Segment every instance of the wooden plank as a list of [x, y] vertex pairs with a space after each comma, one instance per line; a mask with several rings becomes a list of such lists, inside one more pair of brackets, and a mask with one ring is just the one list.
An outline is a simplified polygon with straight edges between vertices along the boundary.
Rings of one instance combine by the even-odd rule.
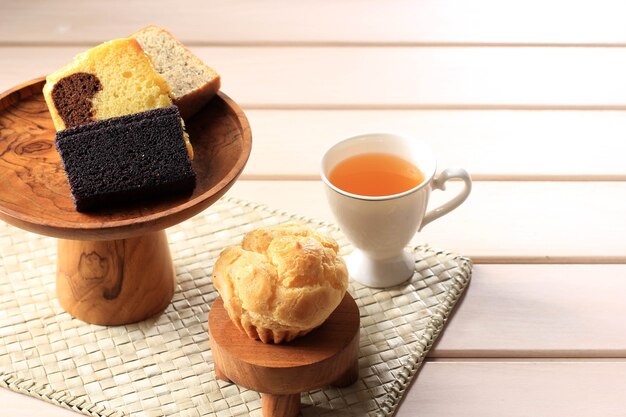
[[[493, 108], [532, 109], [626, 109], [626, 83], [622, 82], [626, 69], [626, 56], [621, 48], [492, 48], [348, 47], [342, 48], [316, 47], [193, 47], [194, 51], [223, 75], [223, 90], [246, 108], [399, 109], [489, 109]], [[67, 63], [75, 53], [82, 51], [85, 47], [0, 47], [3, 65], [0, 74], [0, 91], [28, 79], [45, 74]]]
[[[511, 417], [535, 415], [552, 415], [576, 417], [599, 416], [610, 417], [623, 415], [624, 403], [623, 393], [626, 388], [626, 362], [604, 362], [575, 361], [571, 362], [426, 362], [399, 407], [396, 417], [415, 416], [418, 411], [420, 416], [499, 417], [505, 415]], [[54, 417], [72, 417], [78, 414], [5, 389], [0, 389], [0, 398], [8, 415], [15, 417], [30, 417], [36, 409], [38, 414]]]
[[418, 411], [421, 417], [435, 416], [460, 417], [479, 416], [483, 417], [565, 416], [621, 416], [626, 404], [623, 394], [626, 389], [626, 380], [623, 376], [626, 371], [626, 362], [534, 362], [512, 363], [501, 362], [489, 363], [480, 362], [472, 363], [426, 363], [406, 396], [397, 413], [397, 417], [415, 416]]
[[496, 358], [563, 357], [626, 357], [626, 322], [622, 319], [626, 314], [626, 306], [623, 299], [626, 292], [626, 265], [475, 265], [470, 286], [439, 340], [429, 356], [438, 358], [465, 357]]
[[[427, 242], [433, 247], [444, 248], [472, 257], [476, 263], [626, 263], [626, 223], [622, 220], [626, 209], [626, 182], [475, 182], [471, 195], [462, 206], [445, 217], [430, 224], [413, 239], [415, 244]], [[324, 187], [320, 181], [238, 181], [228, 195], [262, 203], [290, 212], [329, 221], [334, 220], [324, 197]], [[433, 206], [441, 203], [458, 189], [460, 183], [450, 183], [446, 192], [435, 191], [432, 195]]]
[[477, 179], [485, 180], [500, 179], [559, 179], [580, 180], [599, 179], [626, 180], [626, 165], [623, 160], [626, 150], [626, 141], [622, 139], [626, 128], [626, 113], [617, 111], [592, 112], [586, 111], [481, 111], [359, 110], [355, 111], [295, 110], [249, 110], [247, 114], [253, 131], [254, 149], [244, 173], [245, 178], [264, 179], [268, 178], [307, 179], [318, 178], [320, 161], [325, 150], [341, 139], [363, 132], [396, 131], [424, 139], [429, 142], [438, 158], [438, 167], [464, 167]]
[[419, 1], [403, 0], [381, 3], [377, 1], [316, 1], [286, 2], [279, 0], [264, 1], [262, 6], [252, 0], [240, 0], [225, 2], [196, 0], [186, 2], [183, 7], [173, 1], [154, 2], [149, 0], [96, 2], [66, 1], [51, 8], [45, 0], [31, 0], [26, 2], [4, 2], [0, 16], [0, 40], [5, 43], [78, 42], [95, 42], [126, 35], [149, 23], [156, 23], [168, 28], [184, 40], [196, 43], [222, 44], [293, 43], [451, 44], [622, 44], [626, 43], [626, 31], [622, 18], [626, 11], [625, 5], [617, 0], [599, 0], [592, 2], [579, 2], [531, 0], [517, 3], [483, 0], [470, 2], [427, 0]]
[[319, 163], [325, 150], [341, 139], [363, 132], [398, 131], [427, 140], [434, 149], [440, 167], [465, 167], [475, 179], [486, 180], [557, 179], [576, 180], [626, 180], [626, 167], [621, 156], [626, 154], [626, 143], [623, 139], [626, 123], [625, 113], [618, 111], [483, 111], [355, 110], [334, 111], [322, 110], [248, 110], [247, 115], [253, 130], [254, 148], [244, 174], [244, 178], [263, 179], [273, 178], [292, 179], [316, 179], [319, 174]]
[[3, 404], [2, 411], [3, 415], [14, 417], [31, 417], [34, 415], [40, 415], [48, 417], [77, 417], [85, 414], [83, 414], [45, 402], [42, 400], [9, 390], [5, 388], [0, 388], [0, 403]]

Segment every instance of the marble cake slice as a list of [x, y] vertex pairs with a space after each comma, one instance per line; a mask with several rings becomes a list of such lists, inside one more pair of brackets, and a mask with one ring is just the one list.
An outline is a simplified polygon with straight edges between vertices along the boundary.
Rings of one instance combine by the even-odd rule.
[[124, 116], [107, 119], [57, 132], [55, 142], [63, 163], [76, 209], [81, 212], [88, 211], [132, 201], [177, 193], [190, 193], [195, 186], [195, 176], [183, 138], [183, 130], [178, 109], [174, 106], [170, 106]]

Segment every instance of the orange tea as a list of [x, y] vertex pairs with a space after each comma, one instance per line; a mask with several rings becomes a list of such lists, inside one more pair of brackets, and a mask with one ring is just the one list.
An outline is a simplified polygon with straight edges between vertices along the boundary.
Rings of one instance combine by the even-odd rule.
[[405, 192], [417, 186], [424, 181], [424, 175], [415, 165], [395, 155], [383, 153], [366, 153], [347, 158], [336, 165], [329, 174], [328, 180], [337, 187], [349, 193], [366, 196], [386, 196]]

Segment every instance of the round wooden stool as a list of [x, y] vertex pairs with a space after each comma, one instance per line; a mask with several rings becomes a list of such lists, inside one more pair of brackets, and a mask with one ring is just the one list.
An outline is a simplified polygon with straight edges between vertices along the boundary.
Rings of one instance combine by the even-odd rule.
[[222, 298], [218, 297], [212, 304], [209, 314], [209, 324], [210, 342], [214, 360], [216, 377], [222, 379], [262, 393], [263, 417], [290, 417], [298, 415], [300, 408], [300, 393], [323, 387], [327, 385], [346, 386], [355, 382], [358, 377], [359, 320], [359, 310], [353, 298], [347, 293], [341, 303], [325, 322], [318, 328], [306, 335], [286, 344], [266, 344], [250, 338], [233, 324], [224, 308]]

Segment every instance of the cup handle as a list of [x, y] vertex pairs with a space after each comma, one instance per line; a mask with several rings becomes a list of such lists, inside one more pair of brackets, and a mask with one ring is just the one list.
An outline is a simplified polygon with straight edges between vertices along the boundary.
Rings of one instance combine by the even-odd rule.
[[419, 230], [432, 221], [448, 213], [456, 208], [466, 200], [472, 189], [472, 181], [470, 176], [465, 169], [446, 169], [433, 179], [431, 186], [433, 190], [437, 189], [442, 190], [446, 190], [445, 183], [452, 178], [457, 178], [463, 180], [464, 186], [460, 193], [449, 201], [438, 207], [427, 212], [422, 222]]

